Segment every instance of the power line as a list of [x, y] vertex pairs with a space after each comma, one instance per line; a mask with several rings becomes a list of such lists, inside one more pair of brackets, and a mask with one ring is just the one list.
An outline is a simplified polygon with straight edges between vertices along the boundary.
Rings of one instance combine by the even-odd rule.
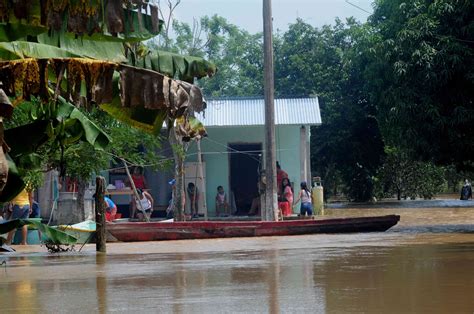
[[372, 14], [372, 12], [370, 12], [355, 4], [350, 2], [351, 1], [345, 0], [346, 3], [354, 7], [355, 7], [360, 10], [369, 14]]

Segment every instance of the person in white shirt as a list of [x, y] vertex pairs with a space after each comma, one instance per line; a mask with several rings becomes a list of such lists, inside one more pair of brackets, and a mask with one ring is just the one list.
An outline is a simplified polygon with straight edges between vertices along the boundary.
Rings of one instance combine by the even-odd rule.
[[296, 204], [301, 200], [300, 212], [300, 216], [304, 216], [307, 214], [308, 216], [312, 216], [313, 212], [312, 211], [312, 204], [311, 193], [307, 186], [306, 182], [301, 182], [300, 187], [301, 189], [296, 200], [294, 200], [294, 204]]
[[150, 219], [153, 211], [153, 205], [154, 201], [153, 198], [150, 193], [147, 192], [140, 189], [137, 189], [138, 197], [140, 198], [136, 199], [135, 197], [135, 206], [137, 210], [137, 216], [140, 221], [143, 221], [145, 217], [144, 216], [144, 212]]

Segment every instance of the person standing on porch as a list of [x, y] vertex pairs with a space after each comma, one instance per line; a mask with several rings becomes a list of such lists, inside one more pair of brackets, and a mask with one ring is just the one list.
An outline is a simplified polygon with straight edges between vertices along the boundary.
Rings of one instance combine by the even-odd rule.
[[294, 200], [294, 204], [296, 204], [301, 200], [300, 212], [300, 216], [305, 216], [306, 214], [311, 217], [313, 213], [312, 208], [312, 202], [311, 193], [307, 186], [307, 183], [303, 181], [300, 185], [301, 190], [300, 191], [296, 200]]
[[281, 197], [279, 197], [279, 207], [281, 210], [283, 216], [291, 216], [292, 212], [293, 200], [293, 191], [290, 182], [288, 178], [283, 178], [281, 187], [282, 193]]
[[281, 190], [282, 182], [283, 178], [288, 178], [288, 174], [283, 170], [282, 170], [280, 165], [278, 161], [276, 162], [277, 172], [277, 183], [278, 195], [281, 195], [283, 191]]
[[222, 186], [218, 186], [217, 191], [216, 198], [215, 196], [216, 204], [216, 213], [218, 217], [222, 215], [227, 216], [229, 215], [229, 205], [227, 200], [227, 196]]
[[187, 187], [187, 193], [190, 200], [190, 206], [192, 218], [198, 218], [198, 207], [199, 195], [198, 190], [194, 183], [190, 182], [189, 183]]
[[[143, 189], [141, 190], [147, 189], [147, 184], [146, 179], [143, 173], [143, 168], [139, 166], [138, 166], [134, 168], [132, 176], [132, 179], [135, 185], [135, 188], [138, 189]], [[131, 184], [129, 181], [128, 184], [131, 188]]]

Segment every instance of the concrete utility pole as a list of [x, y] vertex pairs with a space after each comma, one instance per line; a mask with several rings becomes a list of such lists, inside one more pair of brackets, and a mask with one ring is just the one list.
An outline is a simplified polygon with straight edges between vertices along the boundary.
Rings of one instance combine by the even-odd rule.
[[276, 186], [276, 164], [275, 125], [274, 98], [274, 78], [273, 57], [272, 34], [272, 17], [271, 0], [263, 0], [263, 19], [264, 41], [264, 84], [265, 106], [265, 170], [266, 177], [265, 208], [262, 208], [262, 219], [269, 221], [274, 221], [278, 219], [277, 187]]

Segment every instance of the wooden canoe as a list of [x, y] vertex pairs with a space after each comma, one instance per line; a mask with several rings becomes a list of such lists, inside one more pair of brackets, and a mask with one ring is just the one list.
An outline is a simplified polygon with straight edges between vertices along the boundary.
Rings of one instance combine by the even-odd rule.
[[123, 242], [142, 241], [150, 241], [196, 239], [239, 237], [278, 236], [298, 235], [322, 233], [346, 233], [369, 232], [381, 232], [385, 231], [398, 223], [400, 216], [396, 215], [389, 215], [385, 216], [306, 220], [281, 221], [277, 222], [249, 221], [200, 221], [178, 222], [129, 222], [107, 223], [107, 231], [118, 240]]

